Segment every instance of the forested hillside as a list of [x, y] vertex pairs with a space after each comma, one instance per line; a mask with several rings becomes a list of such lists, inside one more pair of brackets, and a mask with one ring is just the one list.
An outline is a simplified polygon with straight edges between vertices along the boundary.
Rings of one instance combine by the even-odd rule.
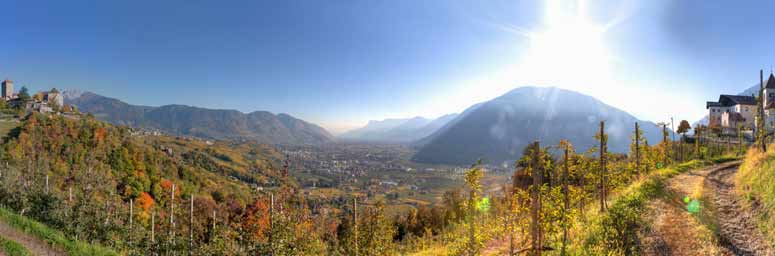
[[79, 94], [68, 94], [65, 104], [77, 106], [81, 112], [91, 113], [100, 119], [119, 125], [126, 125], [132, 127], [159, 130], [172, 135], [183, 135], [214, 139], [242, 139], [251, 140], [263, 143], [282, 144], [317, 144], [331, 141], [333, 137], [324, 129], [318, 126], [293, 117], [287, 114], [275, 114], [265, 111], [255, 111], [247, 114], [236, 110], [209, 109], [182, 105], [168, 105], [156, 107], [132, 105], [116, 99], [102, 96], [89, 92]]
[[[256, 187], [265, 186], [277, 191], [276, 201], [289, 201], [296, 186], [287, 176], [283, 176], [280, 156], [273, 148], [256, 144], [218, 145], [205, 147], [205, 142], [161, 137], [136, 136], [129, 128], [114, 126], [88, 117], [76, 118], [53, 115], [32, 114], [6, 138], [2, 155], [7, 167], [2, 174], [1, 204], [23, 215], [32, 217], [64, 232], [70, 237], [103, 244], [121, 251], [140, 253], [150, 250], [154, 251], [187, 248], [190, 231], [197, 241], [194, 250], [203, 253], [227, 250], [237, 252], [255, 249], [265, 237], [259, 231], [267, 226], [259, 224], [266, 221], [267, 193], [256, 193]], [[290, 231], [309, 226], [308, 222], [301, 221], [278, 226]], [[291, 237], [313, 241], [315, 237], [291, 231]], [[189, 222], [189, 204], [194, 196], [193, 206], [194, 222]], [[151, 239], [151, 223], [155, 224], [155, 238]], [[212, 229], [213, 225], [221, 227], [216, 230]]]
[[[361, 199], [355, 204], [356, 193], [329, 198], [324, 201], [306, 199], [293, 178], [289, 176], [281, 155], [271, 146], [252, 143], [218, 142], [212, 145], [204, 141], [160, 136], [147, 136], [126, 127], [118, 127], [85, 115], [54, 115], [32, 114], [22, 120], [20, 126], [9, 133], [2, 148], [3, 167], [0, 176], [0, 205], [15, 213], [41, 222], [63, 233], [69, 239], [103, 245], [125, 254], [136, 255], [190, 251], [196, 255], [268, 255], [353, 255], [356, 250], [362, 255], [391, 255], [400, 250], [415, 250], [414, 242], [426, 233], [428, 239], [463, 218], [461, 191], [446, 193], [444, 205], [432, 208], [420, 207], [407, 213], [388, 215], [384, 202]], [[357, 226], [353, 221], [354, 209], [358, 209]]]

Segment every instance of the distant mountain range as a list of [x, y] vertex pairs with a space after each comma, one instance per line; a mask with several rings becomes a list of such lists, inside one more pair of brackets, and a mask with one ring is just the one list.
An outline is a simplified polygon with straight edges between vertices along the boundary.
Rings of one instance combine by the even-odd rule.
[[116, 124], [142, 128], [156, 129], [172, 135], [183, 135], [214, 139], [244, 139], [273, 144], [318, 144], [332, 141], [333, 136], [324, 129], [318, 126], [293, 117], [287, 114], [275, 114], [264, 111], [257, 111], [246, 114], [236, 110], [226, 110], [210, 109], [181, 105], [168, 105], [156, 107], [132, 105], [113, 98], [106, 97], [89, 92], [67, 91], [65, 95], [65, 103], [76, 106], [81, 112], [91, 113], [98, 118]]
[[661, 129], [653, 123], [639, 120], [626, 112], [605, 104], [592, 97], [575, 92], [556, 88], [522, 87], [513, 90], [495, 99], [472, 106], [439, 130], [427, 137], [418, 141], [419, 150], [413, 157], [413, 161], [423, 163], [450, 164], [462, 165], [475, 163], [480, 158], [486, 162], [494, 164], [511, 163], [519, 157], [527, 144], [535, 140], [540, 140], [543, 146], [556, 145], [562, 138], [572, 142], [578, 151], [584, 151], [598, 144], [594, 137], [599, 130], [599, 121], [605, 121], [605, 127], [609, 137], [609, 152], [627, 152], [630, 144], [635, 122], [639, 122], [648, 141], [653, 145], [661, 141]]
[[365, 126], [342, 134], [338, 137], [343, 140], [370, 142], [397, 143], [408, 143], [413, 142], [430, 135], [458, 116], [458, 114], [448, 114], [435, 119], [429, 119], [422, 117], [417, 117], [405, 119], [387, 119], [380, 121], [372, 120]]

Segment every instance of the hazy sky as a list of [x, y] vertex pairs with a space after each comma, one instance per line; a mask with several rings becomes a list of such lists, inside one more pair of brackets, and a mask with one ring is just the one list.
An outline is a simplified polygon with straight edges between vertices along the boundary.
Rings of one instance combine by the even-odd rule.
[[0, 24], [0, 75], [36, 90], [53, 87], [87, 90], [135, 104], [160, 105], [176, 103], [214, 108], [284, 112], [321, 125], [335, 133], [364, 124], [371, 119], [420, 116], [434, 117], [464, 109], [523, 85], [554, 86], [581, 91], [647, 120], [662, 121], [672, 116], [693, 121], [705, 115], [704, 101], [717, 99], [719, 93], [737, 93], [758, 82], [758, 70], [775, 66], [775, 1], [644, 0], [568, 1], [397, 0], [383, 1], [185, 1], [4, 1]]

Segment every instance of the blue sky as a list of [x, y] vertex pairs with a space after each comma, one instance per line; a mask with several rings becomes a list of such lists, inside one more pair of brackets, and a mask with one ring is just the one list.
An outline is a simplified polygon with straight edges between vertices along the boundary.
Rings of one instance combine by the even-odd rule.
[[138, 105], [184, 104], [213, 108], [237, 109], [246, 112], [261, 110], [287, 113], [318, 124], [336, 133], [365, 124], [370, 119], [422, 116], [434, 117], [464, 109], [523, 85], [555, 86], [584, 92], [646, 120], [661, 121], [671, 118], [695, 120], [703, 117], [705, 100], [715, 100], [720, 93], [737, 93], [757, 82], [759, 68], [768, 71], [775, 63], [775, 19], [769, 15], [775, 8], [775, 1], [622, 0], [584, 1], [578, 0], [536, 1], [445, 1], [435, 0], [349, 1], [5, 1], [0, 23], [0, 75], [36, 90], [51, 87], [88, 90]]

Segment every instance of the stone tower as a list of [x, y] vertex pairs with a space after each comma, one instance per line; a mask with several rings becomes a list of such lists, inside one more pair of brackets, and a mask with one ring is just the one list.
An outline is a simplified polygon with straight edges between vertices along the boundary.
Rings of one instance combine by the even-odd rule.
[[1, 94], [2, 98], [6, 99], [10, 99], [13, 95], [14, 90], [13, 87], [13, 83], [11, 80], [7, 79], [5, 79], [2, 83], [2, 90]]

